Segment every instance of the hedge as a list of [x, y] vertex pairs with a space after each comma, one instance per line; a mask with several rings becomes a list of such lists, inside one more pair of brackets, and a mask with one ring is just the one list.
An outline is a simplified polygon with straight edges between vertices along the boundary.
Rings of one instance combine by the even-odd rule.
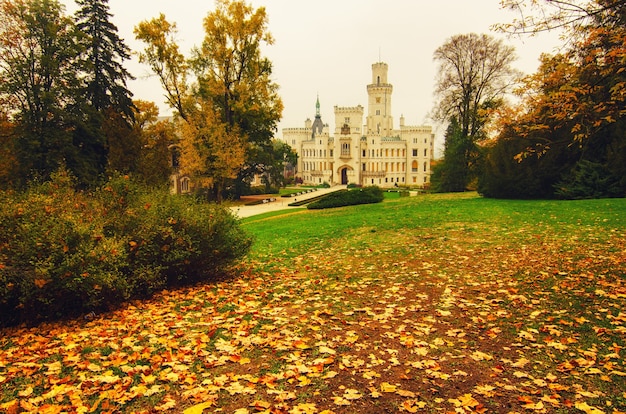
[[225, 207], [200, 202], [191, 197], [173, 196], [164, 191], [151, 191], [133, 182], [127, 177], [116, 177], [98, 190], [91, 193], [75, 191], [71, 179], [64, 173], [58, 173], [51, 182], [35, 186], [23, 193], [0, 193], [0, 327], [70, 317], [85, 313], [110, 309], [132, 298], [146, 297], [163, 288], [209, 280], [221, 274], [247, 253], [251, 245], [251, 239], [240, 227], [237, 220]]
[[319, 209], [332, 208], [352, 205], [367, 204], [382, 202], [384, 198], [383, 192], [378, 186], [372, 186], [368, 187], [358, 188], [353, 189], [336, 191], [328, 194], [320, 199], [307, 205], [307, 209]]

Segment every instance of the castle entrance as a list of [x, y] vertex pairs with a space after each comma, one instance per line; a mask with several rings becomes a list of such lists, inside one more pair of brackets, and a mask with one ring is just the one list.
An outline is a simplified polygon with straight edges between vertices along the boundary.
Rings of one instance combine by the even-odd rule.
[[348, 175], [347, 177], [348, 167], [341, 169], [341, 184], [343, 185], [347, 185], [348, 183]]

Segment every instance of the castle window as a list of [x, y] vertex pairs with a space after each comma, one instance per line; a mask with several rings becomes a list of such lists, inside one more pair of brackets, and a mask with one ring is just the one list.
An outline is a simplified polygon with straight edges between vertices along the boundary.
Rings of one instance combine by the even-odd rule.
[[181, 179], [181, 192], [185, 193], [188, 192], [189, 192], [189, 185], [190, 179], [187, 177], [185, 177]]
[[427, 171], [427, 167], [428, 163], [426, 162], [424, 162], [423, 165], [423, 171], [425, 172]]
[[345, 117], [344, 122], [345, 124], [349, 125], [350, 123], [350, 117]]
[[344, 156], [349, 156], [350, 154], [350, 144], [348, 143], [343, 143], [341, 147], [341, 155]]
[[429, 150], [425, 149], [424, 150], [424, 157], [427, 157], [427, 151]]
[[333, 157], [333, 149], [330, 149], [330, 157]]
[[380, 97], [376, 97], [376, 103], [379, 104], [381, 103], [381, 98]]
[[376, 110], [376, 115], [380, 115], [380, 110]]
[[362, 163], [362, 171], [366, 171], [366, 163]]
[[366, 150], [362, 150], [362, 157], [366, 157]]
[[412, 172], [417, 172], [418, 170], [418, 163], [417, 161], [413, 161], [412, 164]]
[[413, 152], [413, 157], [417, 157], [418, 155], [418, 151], [417, 149], [413, 149], [412, 154]]
[[377, 84], [380, 85], [380, 76], [378, 76], [377, 79]]

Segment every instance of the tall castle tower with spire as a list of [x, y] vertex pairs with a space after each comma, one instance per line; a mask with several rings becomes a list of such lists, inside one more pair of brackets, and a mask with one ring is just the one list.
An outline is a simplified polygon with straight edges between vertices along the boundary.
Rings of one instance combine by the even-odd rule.
[[353, 107], [334, 107], [335, 121], [335, 135], [330, 137], [327, 124], [322, 123], [319, 96], [317, 97], [315, 121], [306, 120], [304, 128], [283, 128], [283, 140], [299, 154], [296, 176], [301, 178], [304, 184], [316, 185], [326, 183], [333, 185], [341, 184], [376, 185], [382, 187], [396, 187], [400, 186], [419, 187], [427, 186], [430, 181], [430, 166], [434, 152], [434, 136], [431, 126], [404, 126], [404, 116], [400, 117], [399, 128], [394, 128], [392, 112], [392, 98], [393, 86], [387, 81], [388, 65], [382, 61], [372, 64], [372, 82], [367, 85], [368, 102], [367, 115], [363, 123], [364, 108], [360, 105]]

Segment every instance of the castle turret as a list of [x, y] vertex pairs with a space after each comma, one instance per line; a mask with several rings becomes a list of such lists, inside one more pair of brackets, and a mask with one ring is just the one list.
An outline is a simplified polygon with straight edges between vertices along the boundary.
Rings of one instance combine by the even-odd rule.
[[372, 83], [367, 85], [368, 99], [368, 112], [366, 128], [368, 134], [378, 135], [383, 137], [390, 136], [393, 130], [393, 118], [391, 114], [391, 98], [393, 90], [393, 86], [387, 82], [388, 64], [381, 62], [372, 64]]

